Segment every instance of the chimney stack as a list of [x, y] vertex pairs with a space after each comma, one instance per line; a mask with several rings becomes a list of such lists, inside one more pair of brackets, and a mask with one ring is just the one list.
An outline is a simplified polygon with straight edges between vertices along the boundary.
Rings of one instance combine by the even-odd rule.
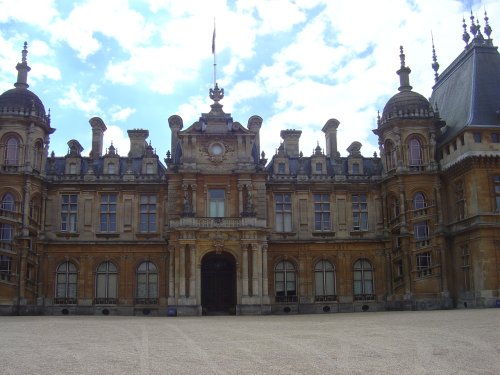
[[89, 120], [92, 128], [92, 148], [90, 154], [91, 157], [95, 159], [102, 156], [103, 146], [103, 134], [107, 129], [102, 119], [98, 117], [94, 117]]
[[127, 132], [129, 136], [130, 144], [130, 150], [128, 154], [129, 157], [142, 157], [145, 153], [146, 148], [147, 144], [146, 140], [149, 135], [149, 131], [144, 129], [136, 129], [132, 130], [128, 130]]
[[290, 129], [282, 130], [280, 133], [281, 138], [284, 140], [284, 150], [287, 155], [291, 157], [299, 157], [299, 141], [302, 131], [298, 130]]
[[322, 129], [325, 134], [326, 148], [326, 155], [330, 157], [339, 157], [340, 155], [337, 149], [337, 129], [339, 125], [339, 121], [336, 119], [329, 119]]

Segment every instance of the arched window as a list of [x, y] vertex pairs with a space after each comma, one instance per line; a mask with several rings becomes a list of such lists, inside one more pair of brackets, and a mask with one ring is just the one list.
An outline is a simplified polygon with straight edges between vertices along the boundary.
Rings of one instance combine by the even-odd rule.
[[390, 211], [390, 218], [392, 219], [396, 219], [399, 217], [400, 213], [400, 209], [399, 200], [394, 196], [393, 195], [390, 199], [390, 205], [389, 203]]
[[68, 261], [59, 265], [56, 271], [56, 279], [55, 304], [76, 304], [77, 292], [77, 269], [75, 265]]
[[281, 261], [276, 265], [275, 270], [275, 288], [276, 302], [293, 302], [297, 301], [296, 284], [296, 273], [294, 265], [288, 261]]
[[14, 136], [10, 136], [6, 141], [5, 145], [6, 145], [4, 158], [5, 156], [5, 164], [8, 165], [18, 165], [19, 163], [20, 142], [18, 138]]
[[137, 269], [137, 284], [136, 299], [136, 303], [141, 304], [158, 304], [158, 274], [156, 266], [151, 262], [147, 261], [140, 264]]
[[356, 300], [374, 300], [373, 272], [372, 265], [368, 260], [364, 259], [359, 259], [354, 263], [353, 270], [353, 276], [354, 298]]
[[336, 290], [335, 269], [333, 264], [326, 260], [322, 260], [317, 262], [314, 269], [315, 273], [315, 301], [336, 301]]
[[11, 193], [7, 193], [3, 195], [1, 205], [2, 210], [14, 212], [15, 210], [15, 202], [14, 197]]
[[35, 143], [33, 151], [33, 168], [36, 170], [40, 171], [42, 166], [43, 147], [42, 142], [39, 140], [35, 142]]
[[422, 146], [420, 140], [415, 137], [414, 137], [410, 139], [409, 144], [409, 162], [410, 166], [419, 166], [423, 164], [423, 157]]
[[421, 210], [427, 207], [427, 206], [424, 194], [420, 192], [417, 192], [413, 197], [413, 209], [416, 210]]
[[388, 140], [385, 145], [384, 150], [385, 148], [385, 155], [387, 170], [388, 171], [395, 169], [397, 165], [397, 157], [396, 148], [393, 143], [392, 141]]
[[111, 262], [107, 261], [100, 264], [96, 270], [95, 293], [96, 299], [95, 304], [115, 304], [117, 297], [117, 268], [115, 264]]

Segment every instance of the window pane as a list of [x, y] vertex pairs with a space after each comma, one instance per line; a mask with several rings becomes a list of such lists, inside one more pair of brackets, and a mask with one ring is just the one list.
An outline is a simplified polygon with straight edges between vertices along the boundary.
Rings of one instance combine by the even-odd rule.
[[328, 295], [333, 295], [335, 294], [334, 285], [334, 273], [332, 272], [326, 272], [325, 277], [325, 294]]
[[323, 286], [323, 273], [321, 272], [315, 272], [315, 287], [316, 295], [325, 295], [325, 292]]

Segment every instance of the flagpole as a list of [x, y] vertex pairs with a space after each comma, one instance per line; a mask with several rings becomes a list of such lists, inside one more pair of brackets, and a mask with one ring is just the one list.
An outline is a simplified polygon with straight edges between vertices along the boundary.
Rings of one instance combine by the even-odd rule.
[[214, 19], [214, 25], [212, 42], [212, 46], [213, 62], [213, 69], [214, 87], [215, 89], [216, 81], [216, 50], [215, 45], [216, 31], [215, 16]]

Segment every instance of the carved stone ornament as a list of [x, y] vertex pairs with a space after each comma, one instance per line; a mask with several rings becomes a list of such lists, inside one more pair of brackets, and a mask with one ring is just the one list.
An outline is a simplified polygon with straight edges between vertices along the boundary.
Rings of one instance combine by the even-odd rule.
[[234, 151], [234, 148], [222, 141], [217, 139], [203, 146], [200, 151], [205, 154], [212, 163], [219, 164], [223, 162], [226, 158], [228, 152]]

